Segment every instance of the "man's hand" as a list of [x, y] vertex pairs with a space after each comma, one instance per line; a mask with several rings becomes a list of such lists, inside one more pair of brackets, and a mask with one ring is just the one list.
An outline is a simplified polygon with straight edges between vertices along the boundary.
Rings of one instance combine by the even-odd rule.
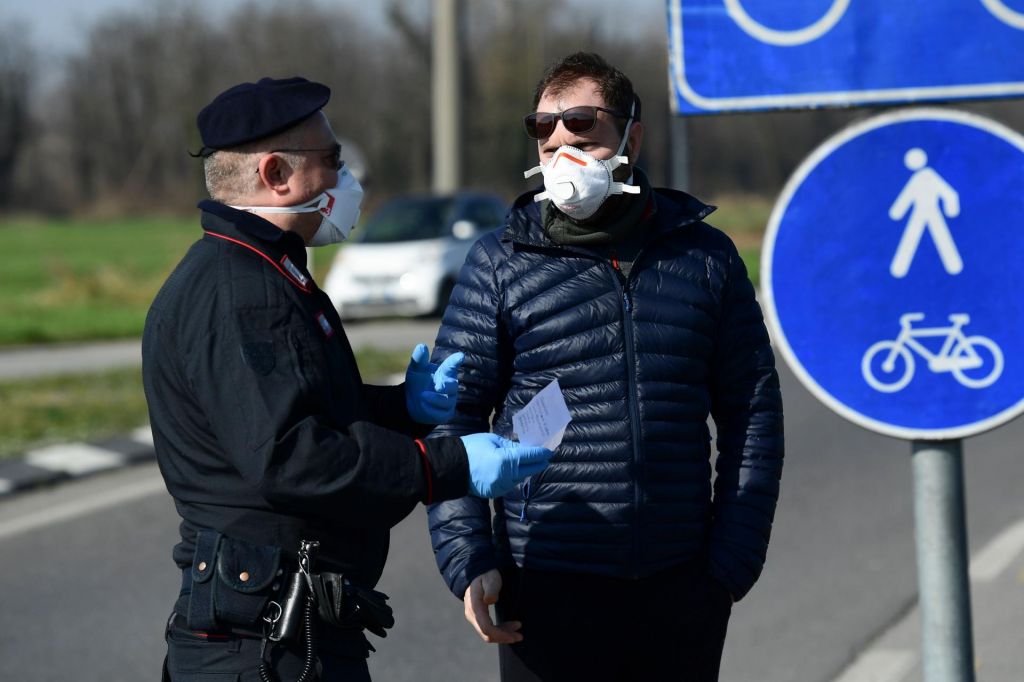
[[499, 572], [493, 569], [475, 578], [471, 583], [464, 594], [464, 609], [466, 618], [485, 642], [490, 643], [510, 644], [522, 641], [523, 635], [518, 632], [522, 625], [519, 621], [508, 621], [496, 625], [491, 617], [489, 607], [497, 602], [502, 585], [502, 580]]
[[407, 410], [414, 421], [426, 424], [443, 424], [454, 416], [458, 394], [458, 369], [464, 358], [464, 354], [460, 352], [454, 353], [439, 364], [429, 363], [429, 348], [424, 344], [418, 344], [413, 351], [406, 375], [405, 385]]

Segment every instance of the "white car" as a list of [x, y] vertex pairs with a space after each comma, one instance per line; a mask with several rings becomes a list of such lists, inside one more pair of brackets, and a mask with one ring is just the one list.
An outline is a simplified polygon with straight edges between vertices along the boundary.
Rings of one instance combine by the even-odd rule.
[[482, 193], [461, 193], [454, 195], [411, 195], [398, 197], [383, 204], [338, 252], [322, 285], [343, 319], [351, 319], [395, 315], [407, 316], [436, 315], [443, 312], [461, 267], [473, 242], [484, 233], [502, 225], [507, 209], [506, 203], [496, 196]]

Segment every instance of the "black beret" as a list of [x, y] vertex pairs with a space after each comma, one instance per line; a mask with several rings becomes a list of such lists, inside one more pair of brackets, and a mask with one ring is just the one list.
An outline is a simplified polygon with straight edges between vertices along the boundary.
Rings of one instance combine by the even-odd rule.
[[221, 93], [197, 114], [197, 123], [203, 145], [202, 155], [261, 139], [292, 127], [315, 113], [326, 105], [331, 93], [327, 86], [298, 77], [283, 79], [262, 78], [256, 83], [241, 83]]

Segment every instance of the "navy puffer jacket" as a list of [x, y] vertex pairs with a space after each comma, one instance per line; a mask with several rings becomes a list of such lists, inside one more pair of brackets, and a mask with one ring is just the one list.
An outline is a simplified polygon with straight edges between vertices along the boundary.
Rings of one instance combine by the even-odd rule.
[[[659, 189], [649, 237], [626, 279], [604, 251], [559, 245], [546, 238], [532, 193], [519, 197], [502, 229], [477, 241], [462, 269], [436, 341], [434, 361], [460, 350], [465, 353], [457, 415], [432, 435], [461, 435], [490, 429], [509, 438], [514, 414], [548, 383], [557, 378], [573, 419], [548, 468], [496, 502], [492, 530], [488, 501], [471, 496], [431, 506], [429, 524], [437, 562], [450, 589], [460, 598], [473, 578], [511, 558], [521, 567], [640, 578], [707, 552], [712, 573], [738, 600], [752, 587], [764, 563], [778, 492], [783, 459], [782, 405], [773, 356], [759, 306], [738, 251], [726, 235], [701, 220], [714, 209], [681, 192]], [[711, 485], [709, 414], [714, 418], [718, 440], [714, 496]]]

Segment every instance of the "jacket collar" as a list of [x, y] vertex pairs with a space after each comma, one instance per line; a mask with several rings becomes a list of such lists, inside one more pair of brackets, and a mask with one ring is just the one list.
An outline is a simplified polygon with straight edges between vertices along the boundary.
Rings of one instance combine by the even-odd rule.
[[265, 251], [270, 255], [279, 256], [287, 255], [297, 264], [304, 268], [306, 264], [305, 243], [298, 234], [282, 230], [266, 220], [251, 212], [239, 210], [212, 200], [199, 201], [198, 207], [203, 211], [201, 222], [203, 229], [208, 232], [221, 232], [242, 240]]
[[282, 230], [255, 214], [237, 209], [212, 200], [202, 200], [197, 206], [202, 210], [201, 226], [210, 237], [222, 239], [257, 252], [269, 261], [289, 280], [308, 293], [313, 287], [313, 281], [307, 270], [305, 242], [297, 233]]
[[[652, 194], [652, 200], [656, 202], [657, 210], [651, 218], [654, 223], [650, 232], [650, 240], [656, 239], [667, 233], [684, 228], [702, 220], [718, 207], [705, 204], [687, 193], [665, 188], [656, 188]], [[514, 202], [501, 239], [520, 244], [548, 248], [577, 250], [577, 247], [567, 247], [551, 241], [544, 232], [539, 202], [534, 202], [534, 196], [543, 189], [539, 188], [519, 196]]]

